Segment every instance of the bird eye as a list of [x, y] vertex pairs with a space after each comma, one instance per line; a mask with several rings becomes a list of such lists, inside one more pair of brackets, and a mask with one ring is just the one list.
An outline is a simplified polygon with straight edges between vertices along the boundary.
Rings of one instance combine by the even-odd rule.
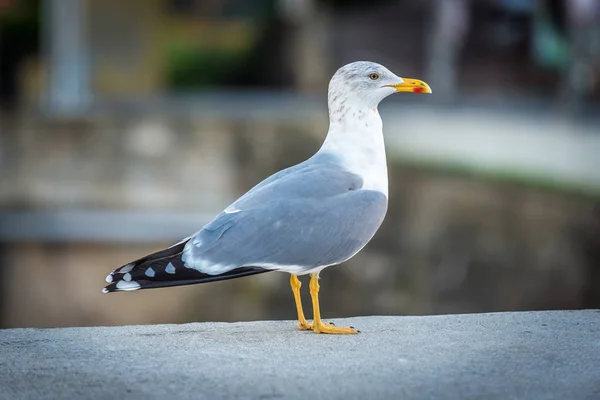
[[375, 73], [371, 73], [369, 76], [369, 77], [371, 80], [375, 80], [379, 79], [379, 74]]

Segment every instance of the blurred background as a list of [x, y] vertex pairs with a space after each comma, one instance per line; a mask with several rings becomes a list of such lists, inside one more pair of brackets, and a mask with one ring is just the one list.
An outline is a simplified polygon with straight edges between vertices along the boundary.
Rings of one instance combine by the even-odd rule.
[[[288, 274], [272, 273], [212, 284], [103, 295], [104, 277], [113, 269], [191, 234], [248, 189], [273, 172], [306, 159], [318, 149], [327, 131], [326, 91], [329, 78], [343, 64], [360, 59], [381, 62], [400, 76], [424, 79], [434, 88], [431, 96], [395, 95], [381, 104], [390, 172], [390, 201], [387, 219], [373, 241], [351, 261], [321, 273], [322, 312], [325, 318], [379, 314], [406, 315], [600, 307], [600, 1], [592, 0], [50, 0], [0, 0], [0, 327], [43, 327], [296, 318]], [[310, 310], [308, 287], [304, 278], [305, 309]]]

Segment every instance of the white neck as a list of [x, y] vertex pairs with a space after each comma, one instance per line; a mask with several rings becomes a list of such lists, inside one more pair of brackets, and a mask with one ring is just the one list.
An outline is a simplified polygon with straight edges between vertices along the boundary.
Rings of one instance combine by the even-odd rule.
[[388, 196], [388, 181], [385, 148], [382, 127], [382, 121], [376, 107], [370, 108], [355, 104], [347, 98], [344, 102], [332, 102], [329, 107], [330, 119], [330, 125], [327, 137], [318, 153], [325, 153], [332, 154], [338, 157], [343, 167], [350, 172], [360, 175], [363, 179], [363, 189], [379, 191]]

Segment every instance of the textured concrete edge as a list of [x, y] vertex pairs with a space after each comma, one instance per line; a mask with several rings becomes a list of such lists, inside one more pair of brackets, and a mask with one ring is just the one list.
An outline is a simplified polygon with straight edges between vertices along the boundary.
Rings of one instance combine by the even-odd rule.
[[[409, 322], [462, 319], [478, 319], [483, 318], [506, 317], [522, 321], [523, 318], [529, 318], [531, 322], [536, 322], [538, 318], [547, 315], [561, 316], [574, 315], [590, 317], [597, 317], [598, 327], [600, 332], [600, 309], [566, 309], [564, 310], [527, 310], [461, 313], [453, 314], [392, 315], [381, 314], [357, 316], [324, 318], [324, 322], [332, 322], [343, 325], [361, 324], [368, 325], [374, 321], [382, 322], [392, 320]], [[281, 326], [288, 331], [297, 331], [297, 320], [284, 320], [267, 319], [263, 320], [229, 321], [193, 321], [178, 323], [150, 324], [97, 325], [81, 326], [49, 327], [9, 327], [0, 329], [0, 336], [12, 332], [34, 332], [41, 333], [45, 331], [58, 332], [63, 330], [68, 331], [102, 329], [114, 330], [127, 329], [168, 329], [180, 327], [241, 327], [245, 326], [254, 327], [264, 324]]]

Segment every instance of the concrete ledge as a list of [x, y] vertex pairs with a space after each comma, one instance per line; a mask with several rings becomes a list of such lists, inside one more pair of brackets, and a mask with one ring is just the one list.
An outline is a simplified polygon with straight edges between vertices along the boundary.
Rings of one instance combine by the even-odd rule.
[[357, 336], [329, 336], [295, 331], [295, 322], [200, 323], [175, 325], [48, 329], [16, 329], [0, 331], [0, 399], [169, 398], [219, 399], [224, 398], [377, 399], [600, 399], [600, 311], [580, 311], [533, 312], [411, 317], [363, 317], [334, 321], [339, 325], [352, 325], [363, 331]]

